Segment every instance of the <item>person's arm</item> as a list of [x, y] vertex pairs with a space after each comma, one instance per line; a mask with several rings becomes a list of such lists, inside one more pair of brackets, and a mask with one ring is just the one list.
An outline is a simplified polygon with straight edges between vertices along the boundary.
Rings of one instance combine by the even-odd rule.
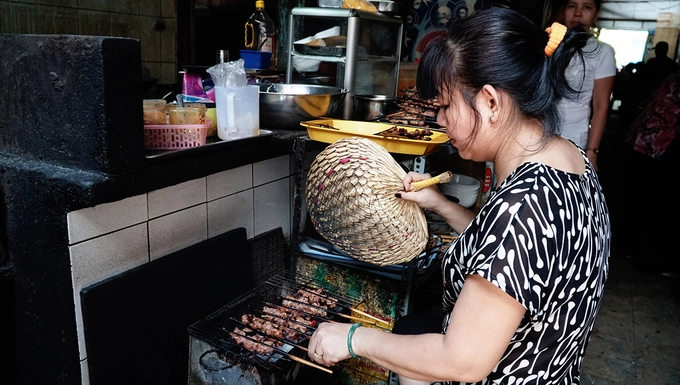
[[613, 88], [615, 76], [596, 79], [594, 82], [594, 86], [592, 102], [593, 108], [586, 150], [586, 154], [597, 171], [597, 156], [605, 129], [609, 111], [611, 93]]
[[[446, 334], [397, 335], [371, 328], [361, 327], [355, 330], [352, 340], [353, 351], [358, 355], [366, 358], [402, 376], [421, 381], [450, 381], [477, 382], [488, 376], [503, 356], [526, 311], [521, 304], [497, 287], [480, 276], [475, 274], [467, 277], [460, 295], [451, 315], [451, 319]], [[310, 340], [309, 351], [310, 359], [315, 351], [324, 355], [316, 360], [331, 365], [349, 357], [347, 344], [348, 324], [340, 323], [322, 323]]]
[[405, 191], [400, 193], [400, 198], [416, 202], [421, 208], [435, 212], [444, 218], [454, 231], [461, 233], [470, 223], [475, 218], [475, 213], [456, 203], [450, 201], [442, 194], [436, 186], [432, 186], [416, 192], [406, 192], [410, 187], [411, 182], [428, 179], [430, 175], [411, 172], [403, 179]]

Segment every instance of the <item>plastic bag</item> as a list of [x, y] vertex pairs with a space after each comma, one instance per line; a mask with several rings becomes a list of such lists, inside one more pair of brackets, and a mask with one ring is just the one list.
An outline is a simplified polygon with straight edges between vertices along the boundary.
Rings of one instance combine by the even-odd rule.
[[245, 69], [245, 63], [243, 59], [239, 59], [235, 61], [220, 63], [205, 70], [210, 74], [215, 86], [220, 87], [239, 87], [247, 85], [247, 77]]

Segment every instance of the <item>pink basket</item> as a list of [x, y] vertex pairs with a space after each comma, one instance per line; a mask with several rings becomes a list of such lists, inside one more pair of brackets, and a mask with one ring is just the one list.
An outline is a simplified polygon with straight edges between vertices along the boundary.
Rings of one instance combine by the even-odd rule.
[[145, 150], [170, 150], [191, 148], [205, 145], [207, 131], [212, 126], [209, 120], [204, 124], [165, 125], [144, 125], [145, 143]]

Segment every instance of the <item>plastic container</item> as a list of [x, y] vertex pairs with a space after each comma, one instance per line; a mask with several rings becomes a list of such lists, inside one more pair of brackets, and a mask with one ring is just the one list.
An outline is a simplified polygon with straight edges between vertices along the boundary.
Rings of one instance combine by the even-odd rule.
[[259, 85], [247, 85], [240, 87], [215, 87], [217, 126], [217, 134], [220, 139], [226, 141], [251, 137], [259, 135], [260, 128], [259, 101]]
[[203, 111], [204, 121], [206, 123], [209, 119], [212, 123], [212, 127], [208, 129], [207, 137], [217, 136], [217, 132], [216, 107], [214, 103], [206, 104], [208, 103], [196, 103], [190, 102], [192, 103], [184, 103], [185, 107], [194, 107], [198, 108]]
[[270, 65], [272, 54], [271, 52], [258, 51], [252, 50], [240, 50], [241, 57], [244, 61], [244, 67], [248, 69], [269, 69]]
[[354, 136], [367, 138], [380, 145], [385, 148], [388, 152], [395, 153], [413, 155], [424, 155], [434, 151], [439, 145], [449, 141], [447, 135], [441, 132], [434, 131], [429, 141], [409, 139], [404, 138], [385, 137], [377, 134], [393, 127], [402, 127], [410, 131], [423, 128], [396, 125], [391, 123], [384, 123], [368, 122], [334, 119], [319, 119], [307, 121], [299, 123], [306, 128], [310, 139], [326, 143], [333, 143], [340, 139]]
[[[271, 54], [275, 52], [276, 42], [276, 26], [274, 22], [265, 10], [265, 5], [264, 0], [255, 1], [256, 9], [245, 24], [245, 48], [249, 50], [267, 52]], [[246, 66], [246, 68], [262, 68], [264, 67], [250, 67]], [[269, 68], [269, 63], [264, 68]]]
[[144, 124], [157, 125], [167, 124], [167, 102], [162, 99], [144, 99], [143, 102], [143, 118]]
[[487, 202], [493, 188], [495, 187], [496, 183], [495, 167], [493, 162], [487, 161], [485, 165], [484, 179], [481, 187], [481, 191], [480, 206], [483, 206]]
[[452, 181], [444, 184], [439, 184], [438, 186], [441, 192], [445, 195], [459, 199], [459, 204], [464, 207], [469, 208], [473, 206], [477, 203], [481, 184], [479, 180], [469, 176], [458, 174], [454, 174]]
[[314, 72], [318, 71], [321, 61], [312, 59], [305, 58], [301, 58], [297, 56], [293, 56], [293, 65], [295, 69], [299, 72]]
[[190, 148], [205, 145], [207, 130], [211, 127], [212, 123], [208, 120], [205, 124], [164, 125], [144, 125], [145, 150], [174, 150]]
[[204, 124], [206, 121], [206, 108], [204, 104], [196, 104], [193, 106], [187, 106], [181, 107], [175, 104], [176, 105], [168, 105], [168, 123], [172, 125], [187, 124]]

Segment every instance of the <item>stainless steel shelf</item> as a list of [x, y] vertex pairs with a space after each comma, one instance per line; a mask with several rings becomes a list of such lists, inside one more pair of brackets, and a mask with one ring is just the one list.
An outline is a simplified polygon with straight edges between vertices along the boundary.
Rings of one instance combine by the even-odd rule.
[[393, 23], [402, 23], [402, 19], [398, 16], [392, 16], [381, 13], [375, 13], [357, 10], [355, 9], [318, 7], [297, 7], [291, 10], [291, 14], [297, 16], [325, 17], [334, 18], [345, 18], [358, 17], [363, 19], [383, 21]]
[[[345, 119], [350, 119], [354, 95], [357, 88], [357, 68], [359, 64], [374, 63], [374, 67], [367, 70], [363, 66], [361, 72], [373, 81], [374, 88], [382, 89], [387, 92], [374, 92], [391, 96], [396, 96], [397, 90], [403, 31], [403, 20], [397, 16], [340, 8], [304, 7], [292, 8], [289, 18], [288, 51], [286, 78], [286, 83], [293, 83], [293, 58], [301, 58], [333, 63], [339, 63], [337, 75], [337, 86], [349, 90], [350, 96], [345, 99], [344, 114]], [[305, 37], [297, 35], [304, 18], [311, 18], [334, 19], [341, 25], [341, 34], [346, 35], [347, 39], [346, 47], [344, 56], [329, 56], [301, 54], [295, 50], [294, 42]], [[370, 51], [368, 56], [361, 52], [362, 44], [366, 44], [362, 39], [362, 29], [372, 27], [376, 25], [382, 26], [391, 33], [392, 40], [388, 39], [394, 46], [393, 52], [383, 55], [377, 55]], [[385, 81], [385, 72], [392, 73], [389, 83]], [[366, 87], [365, 81], [361, 86]]]

